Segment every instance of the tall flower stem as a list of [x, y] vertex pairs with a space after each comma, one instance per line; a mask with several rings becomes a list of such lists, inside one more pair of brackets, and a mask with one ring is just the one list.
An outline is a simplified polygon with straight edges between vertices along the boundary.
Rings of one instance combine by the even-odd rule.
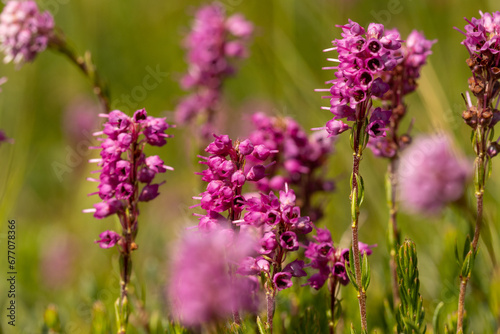
[[[472, 258], [472, 264], [477, 251], [483, 217], [483, 200], [485, 181], [485, 145], [486, 141], [484, 128], [479, 123], [474, 135], [475, 137], [475, 146], [474, 148], [476, 152], [475, 167], [475, 177], [474, 181], [475, 185], [475, 194], [477, 206], [477, 212], [474, 236], [471, 244], [471, 248], [467, 256]], [[470, 270], [467, 276], [461, 275], [460, 277], [461, 281], [460, 288], [458, 307], [457, 334], [463, 334], [463, 320], [465, 312], [465, 298], [467, 285], [470, 278]]]
[[99, 101], [106, 113], [110, 113], [109, 92], [107, 87], [98, 74], [96, 70], [96, 67], [92, 60], [90, 52], [87, 51], [83, 56], [78, 56], [74, 49], [69, 45], [62, 33], [56, 33], [51, 39], [49, 46], [51, 48], [67, 57], [70, 61], [78, 67], [81, 71], [91, 82], [93, 89], [93, 93], [98, 97]]
[[[364, 136], [365, 132], [364, 117], [360, 117], [361, 121], [358, 120], [354, 125], [352, 134], [353, 142], [353, 165], [351, 191], [350, 197], [351, 203], [351, 207], [352, 223], [351, 227], [352, 231], [352, 246], [355, 270], [356, 282], [358, 289], [358, 294], [357, 296], [359, 303], [361, 322], [361, 327], [362, 333], [367, 332], [366, 305], [366, 292], [362, 285], [360, 255], [359, 246], [358, 229], [359, 207], [361, 203], [362, 193], [364, 191], [362, 183], [362, 179], [359, 173], [359, 167], [362, 155], [365, 140]], [[362, 106], [360, 111], [364, 111]]]
[[334, 277], [330, 279], [330, 292], [331, 296], [330, 304], [331, 318], [329, 326], [329, 330], [330, 334], [334, 334], [336, 329], [335, 318], [336, 295], [337, 285], [338, 287], [338, 281], [337, 277]]
[[399, 290], [397, 276], [397, 268], [396, 263], [397, 247], [399, 243], [399, 233], [397, 223], [397, 213], [398, 211], [396, 201], [397, 179], [397, 169], [398, 159], [396, 155], [390, 160], [387, 171], [386, 178], [386, 183], [387, 199], [389, 210], [388, 236], [389, 242], [390, 260], [391, 282], [393, 298], [393, 310], [396, 310], [399, 304], [400, 299], [399, 294]]

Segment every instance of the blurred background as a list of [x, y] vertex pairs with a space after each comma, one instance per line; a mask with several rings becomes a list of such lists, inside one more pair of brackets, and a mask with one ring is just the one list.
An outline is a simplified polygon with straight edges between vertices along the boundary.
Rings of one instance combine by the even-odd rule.
[[[44, 309], [51, 303], [58, 307], [64, 333], [89, 333], [92, 304], [100, 299], [106, 307], [110, 320], [114, 322], [113, 304], [118, 294], [117, 251], [100, 249], [94, 242], [101, 231], [117, 228], [118, 222], [111, 218], [97, 220], [81, 211], [91, 207], [98, 199], [86, 196], [95, 190], [95, 184], [85, 180], [94, 168], [86, 161], [99, 153], [86, 149], [93, 130], [100, 128], [95, 118], [99, 107], [86, 78], [61, 55], [48, 50], [17, 71], [12, 64], [0, 65], [0, 75], [9, 77], [0, 94], [0, 126], [16, 143], [0, 145], [0, 333], [41, 333]], [[235, 137], [245, 132], [243, 113], [259, 111], [294, 117], [305, 129], [322, 126], [331, 116], [319, 107], [327, 104], [314, 89], [323, 88], [334, 72], [321, 70], [327, 63], [323, 52], [341, 32], [334, 25], [347, 23], [348, 17], [364, 26], [371, 22], [383, 23], [387, 28], [398, 27], [404, 39], [414, 28], [425, 33], [426, 38], [438, 40], [420, 78], [418, 90], [407, 98], [409, 113], [402, 130], [414, 119], [413, 135], [443, 131], [452, 137], [457, 150], [472, 158], [469, 129], [460, 118], [465, 104], [460, 94], [466, 91], [470, 72], [465, 63], [467, 51], [460, 43], [464, 37], [452, 27], [464, 28], [464, 17], [479, 17], [479, 10], [489, 12], [499, 10], [497, 1], [407, 0], [368, 1], [220, 0], [229, 14], [240, 12], [257, 26], [248, 58], [240, 62], [238, 74], [226, 82], [224, 89], [225, 131]], [[37, 3], [53, 13], [56, 22], [79, 52], [90, 51], [101, 75], [110, 87], [112, 105], [129, 114], [144, 107], [150, 115], [166, 117], [172, 123], [175, 105], [184, 94], [177, 83], [187, 68], [181, 43], [189, 28], [196, 7], [209, 2], [197, 1], [44, 0]], [[163, 176], [167, 182], [156, 200], [141, 206], [140, 226], [137, 241], [139, 248], [133, 258], [132, 290], [140, 301], [133, 305], [147, 314], [169, 319], [164, 292], [172, 243], [185, 227], [196, 223], [191, 206], [200, 189], [195, 153], [186, 149], [194, 134], [180, 127], [168, 131], [175, 136], [164, 148], [149, 151], [176, 169]], [[416, 242], [419, 259], [421, 290], [429, 324], [437, 303], [444, 301], [443, 322], [456, 308], [458, 297], [458, 268], [454, 255], [455, 240], [462, 245], [469, 227], [460, 211], [450, 208], [438, 217], [425, 217], [400, 213], [402, 235]], [[390, 290], [385, 232], [388, 218], [384, 190], [384, 177], [387, 161], [375, 158], [367, 149], [361, 168], [366, 190], [361, 219], [360, 240], [370, 244], [379, 244], [371, 258], [372, 278], [368, 294], [369, 327], [385, 334], [384, 301]], [[500, 316], [500, 273], [482, 242], [466, 301], [472, 331], [478, 333], [496, 333]], [[329, 174], [337, 180], [337, 190], [327, 198], [327, 215], [317, 225], [329, 228], [335, 241], [346, 247], [350, 242], [349, 177], [352, 155], [345, 134], [337, 141], [336, 152], [329, 162]], [[301, 281], [278, 299], [277, 332], [291, 332], [291, 323], [304, 319], [302, 311], [328, 302], [325, 291], [316, 292], [308, 287], [300, 288]], [[17, 293], [17, 323], [14, 329], [6, 323], [6, 231], [9, 219], [16, 220]], [[485, 216], [492, 238], [493, 249], [499, 254], [500, 165], [494, 160], [492, 176], [487, 183], [485, 199]], [[358, 325], [358, 307], [352, 286], [343, 289], [343, 312]], [[164, 73], [153, 90], [137, 89], [151, 70]], [[139, 317], [131, 319], [131, 333], [144, 333]], [[469, 202], [473, 205], [473, 188], [468, 188]], [[290, 310], [301, 316], [295, 319], [286, 314]]]

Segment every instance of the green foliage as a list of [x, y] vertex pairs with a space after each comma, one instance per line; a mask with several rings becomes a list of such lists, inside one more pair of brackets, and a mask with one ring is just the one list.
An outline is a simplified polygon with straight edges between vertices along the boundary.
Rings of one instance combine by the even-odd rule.
[[412, 241], [406, 240], [400, 248], [396, 258], [398, 280], [401, 302], [398, 312], [396, 314], [398, 333], [410, 334], [415, 333], [422, 334], [426, 332], [425, 313], [423, 305], [423, 301], [419, 291], [420, 286], [416, 246]]
[[[109, 316], [104, 304], [100, 301], [96, 301], [92, 308], [92, 317], [91, 334], [110, 334], [110, 323]], [[152, 331], [152, 333], [157, 333]]]

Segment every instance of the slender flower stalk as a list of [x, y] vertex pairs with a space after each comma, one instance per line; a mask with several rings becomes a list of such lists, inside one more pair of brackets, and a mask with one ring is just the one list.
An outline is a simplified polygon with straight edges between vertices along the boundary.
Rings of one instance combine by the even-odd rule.
[[109, 94], [109, 90], [106, 84], [99, 75], [97, 71], [96, 66], [93, 62], [90, 51], [86, 51], [83, 56], [79, 56], [60, 30], [56, 30], [50, 41], [48, 46], [49, 48], [62, 54], [68, 58], [73, 64], [77, 66], [80, 70], [90, 81], [92, 86], [93, 92], [97, 97], [102, 107], [107, 114], [111, 111]]
[[[399, 292], [395, 259], [400, 240], [397, 222], [397, 196], [396, 192], [398, 185], [397, 171], [399, 162], [399, 155], [408, 145], [411, 141], [410, 133], [398, 134], [400, 123], [407, 112], [407, 107], [404, 101], [404, 97], [415, 90], [422, 66], [426, 63], [427, 58], [431, 53], [430, 49], [435, 40], [431, 41], [425, 39], [424, 35], [414, 29], [410, 34], [400, 49], [393, 52], [397, 62], [396, 67], [390, 71], [383, 72], [380, 77], [391, 87], [380, 99], [384, 108], [391, 111], [386, 137], [371, 138], [368, 145], [376, 156], [389, 159], [386, 177], [386, 192], [389, 211], [388, 240], [388, 245], [390, 256], [390, 263], [393, 300], [393, 310], [396, 310], [399, 304]], [[400, 35], [396, 29], [392, 29], [391, 34]]]
[[500, 113], [498, 109], [500, 86], [498, 80], [500, 76], [499, 64], [500, 60], [499, 46], [500, 36], [500, 12], [486, 13], [480, 12], [481, 16], [479, 19], [474, 18], [470, 20], [466, 19], [465, 33], [456, 28], [460, 32], [466, 36], [462, 43], [466, 48], [470, 56], [466, 61], [473, 74], [468, 80], [470, 92], [476, 97], [476, 105], [473, 105], [468, 92], [465, 99], [467, 109], [461, 114], [464, 120], [472, 129], [472, 142], [476, 158], [474, 164], [474, 178], [477, 212], [474, 235], [468, 252], [463, 262], [460, 278], [461, 279], [458, 307], [457, 333], [463, 333], [463, 321], [465, 310], [465, 293], [477, 253], [480, 233], [483, 220], [483, 197], [486, 180], [491, 169], [491, 159], [498, 154], [499, 143], [494, 140], [494, 127], [500, 118]]
[[71, 48], [61, 30], [55, 27], [54, 19], [48, 11], [41, 13], [36, 2], [31, 0], [25, 1], [9, 0], [0, 15], [0, 48], [5, 54], [4, 62], [7, 63], [12, 61], [19, 67], [25, 63], [34, 61], [37, 55], [48, 48], [61, 53], [68, 57], [69, 60], [79, 67], [82, 72], [89, 78], [92, 83], [94, 92], [99, 99], [106, 113], [110, 112], [108, 91], [104, 83], [97, 74], [95, 66], [88, 51], [84, 57], [77, 56], [76, 52]]
[[372, 97], [382, 97], [389, 89], [389, 85], [379, 77], [382, 72], [394, 70], [397, 60], [393, 52], [401, 48], [401, 43], [399, 35], [391, 31], [385, 31], [384, 26], [380, 24], [370, 24], [366, 30], [355, 22], [349, 20], [348, 24], [342, 26], [342, 39], [333, 40], [334, 48], [324, 51], [336, 50], [339, 55], [338, 59], [328, 58], [339, 65], [335, 67], [329, 67], [324, 69], [336, 69], [335, 79], [326, 82], [333, 85], [329, 90], [332, 95], [324, 97], [330, 99], [330, 111], [335, 116], [323, 127], [332, 135], [338, 135], [349, 127], [339, 120], [344, 118], [353, 122], [351, 130], [351, 147], [353, 151], [353, 160], [351, 180], [351, 191], [350, 195], [352, 223], [351, 228], [355, 283], [358, 294], [362, 333], [368, 332], [366, 309], [366, 292], [369, 282], [369, 275], [362, 275], [362, 269], [358, 236], [360, 206], [363, 200], [364, 192], [363, 180], [359, 172], [363, 151], [368, 143], [369, 136], [376, 137], [385, 136], [385, 129], [389, 122], [391, 112], [380, 108], [372, 108]]
[[132, 265], [132, 252], [138, 248], [135, 239], [138, 232], [139, 202], [147, 202], [159, 196], [158, 188], [162, 183], [152, 183], [157, 173], [163, 173], [173, 168], [165, 165], [157, 155], [147, 157], [143, 152], [146, 145], [157, 146], [161, 147], [166, 144], [166, 138], [172, 137], [164, 132], [170, 127], [164, 119], [147, 116], [146, 110], [137, 110], [132, 118], [117, 110], [99, 116], [109, 119], [104, 125], [104, 130], [93, 135], [100, 136], [104, 134], [105, 138], [99, 138], [102, 144], [94, 149], [100, 149], [101, 158], [89, 161], [96, 162], [101, 169], [95, 172], [101, 173], [99, 179], [87, 178], [90, 181], [99, 183], [98, 191], [89, 195], [99, 195], [102, 201], [95, 204], [93, 209], [87, 209], [83, 212], [93, 212], [95, 218], [100, 219], [116, 214], [119, 219], [122, 229], [122, 234], [107, 230], [99, 235], [100, 239], [96, 241], [102, 249], [117, 246], [120, 253], [120, 296], [115, 304], [117, 319], [118, 334], [126, 333], [129, 313], [128, 300], [128, 284], [130, 280]]

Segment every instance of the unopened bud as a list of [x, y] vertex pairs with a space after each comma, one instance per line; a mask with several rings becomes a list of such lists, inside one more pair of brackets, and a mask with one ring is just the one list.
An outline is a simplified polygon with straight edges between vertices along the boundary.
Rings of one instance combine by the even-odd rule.
[[487, 152], [488, 156], [493, 157], [495, 157], [500, 151], [500, 144], [496, 142], [492, 142], [487, 149]]

